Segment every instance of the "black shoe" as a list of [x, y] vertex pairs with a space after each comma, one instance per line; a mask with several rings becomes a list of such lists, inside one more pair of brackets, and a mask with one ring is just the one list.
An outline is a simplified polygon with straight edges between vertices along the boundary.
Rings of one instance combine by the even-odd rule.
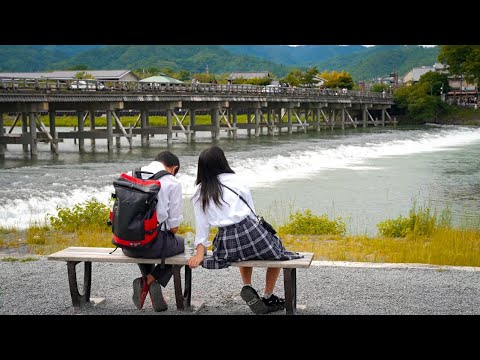
[[268, 306], [262, 301], [253, 287], [247, 285], [242, 288], [240, 295], [241, 297], [255, 314], [265, 314], [270, 312]]
[[152, 304], [152, 306], [155, 312], [158, 312], [165, 311], [169, 308], [163, 296], [161, 286], [157, 281], [156, 281], [151, 284], [151, 285], [149, 289], [150, 296]]
[[285, 299], [277, 297], [277, 296], [273, 294], [267, 299], [263, 297], [261, 299], [264, 304], [267, 305], [269, 311], [267, 312], [273, 312], [283, 310], [285, 309]]

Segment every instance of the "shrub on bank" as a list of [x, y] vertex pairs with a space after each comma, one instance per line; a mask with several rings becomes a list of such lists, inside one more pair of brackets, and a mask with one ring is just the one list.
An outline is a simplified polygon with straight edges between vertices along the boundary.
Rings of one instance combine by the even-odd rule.
[[280, 233], [289, 234], [319, 235], [329, 234], [330, 235], [344, 235], [346, 231], [346, 225], [340, 217], [330, 220], [327, 215], [316, 216], [310, 210], [306, 210], [302, 213], [298, 211], [290, 215], [290, 222], [278, 228]]
[[99, 202], [95, 199], [91, 199], [81, 203], [74, 205], [73, 208], [57, 208], [58, 212], [57, 216], [51, 216], [50, 221], [51, 225], [54, 229], [68, 231], [72, 232], [84, 227], [108, 228], [107, 221], [110, 215], [110, 210], [108, 206]]
[[430, 207], [422, 207], [418, 208], [414, 205], [412, 209], [409, 212], [409, 217], [407, 218], [401, 215], [395, 219], [388, 219], [377, 224], [377, 228], [382, 236], [394, 238], [397, 237], [405, 237], [416, 238], [420, 236], [429, 236], [439, 227], [447, 227], [451, 226], [451, 215], [448, 209], [444, 210], [440, 216], [437, 216], [436, 211], [432, 211]]

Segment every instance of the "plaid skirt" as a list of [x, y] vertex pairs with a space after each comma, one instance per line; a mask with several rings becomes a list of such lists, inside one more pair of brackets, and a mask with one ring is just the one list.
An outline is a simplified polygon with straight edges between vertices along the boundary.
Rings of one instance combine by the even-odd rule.
[[287, 251], [283, 245], [279, 237], [270, 233], [266, 230], [254, 219], [248, 217], [238, 223], [224, 227], [220, 227], [213, 241], [213, 254], [204, 258], [202, 266], [207, 269], [221, 269], [230, 266], [231, 262], [250, 260], [290, 260], [304, 257], [298, 253]]

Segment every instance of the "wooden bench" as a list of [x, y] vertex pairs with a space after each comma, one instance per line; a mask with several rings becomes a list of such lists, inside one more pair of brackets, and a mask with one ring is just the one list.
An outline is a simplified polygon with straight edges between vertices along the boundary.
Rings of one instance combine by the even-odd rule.
[[[73, 306], [79, 307], [90, 302], [92, 262], [125, 263], [149, 263], [154, 264], [159, 263], [159, 259], [134, 258], [125, 256], [120, 249], [111, 254], [113, 248], [77, 247], [70, 247], [48, 256], [48, 260], [66, 261], [67, 265], [69, 285]], [[270, 267], [283, 268], [286, 309], [286, 314], [294, 314], [296, 310], [297, 287], [296, 276], [296, 268], [309, 268], [314, 254], [304, 252], [304, 258], [293, 260], [284, 261], [268, 260], [255, 260], [231, 263], [231, 266], [261, 267], [265, 268]], [[176, 305], [178, 310], [184, 310], [191, 307], [192, 270], [187, 266], [189, 257], [182, 253], [171, 257], [166, 258], [165, 263], [173, 266], [173, 273]], [[80, 294], [78, 288], [76, 270], [76, 265], [84, 261], [84, 283], [83, 287], [84, 293]], [[185, 265], [185, 285], [182, 293], [181, 275], [180, 270]]]

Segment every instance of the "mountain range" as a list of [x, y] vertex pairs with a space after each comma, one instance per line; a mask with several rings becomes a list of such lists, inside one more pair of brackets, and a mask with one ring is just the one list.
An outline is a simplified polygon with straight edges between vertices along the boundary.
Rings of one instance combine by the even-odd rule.
[[387, 76], [393, 71], [397, 71], [401, 77], [414, 66], [433, 65], [438, 55], [438, 47], [429, 48], [413, 45], [380, 45], [369, 47], [358, 45], [341, 46], [337, 45], [311, 45], [294, 47], [279, 45], [0, 45], [0, 72], [20, 72], [62, 70], [82, 64], [91, 69], [136, 69], [154, 67], [161, 69], [169, 68], [175, 71], [185, 70], [194, 73], [203, 73], [208, 65], [209, 72], [217, 74], [233, 72], [260, 71], [268, 71], [280, 78], [295, 68], [304, 69], [315, 65], [319, 71], [347, 70], [355, 80], [370, 79], [382, 76]]

